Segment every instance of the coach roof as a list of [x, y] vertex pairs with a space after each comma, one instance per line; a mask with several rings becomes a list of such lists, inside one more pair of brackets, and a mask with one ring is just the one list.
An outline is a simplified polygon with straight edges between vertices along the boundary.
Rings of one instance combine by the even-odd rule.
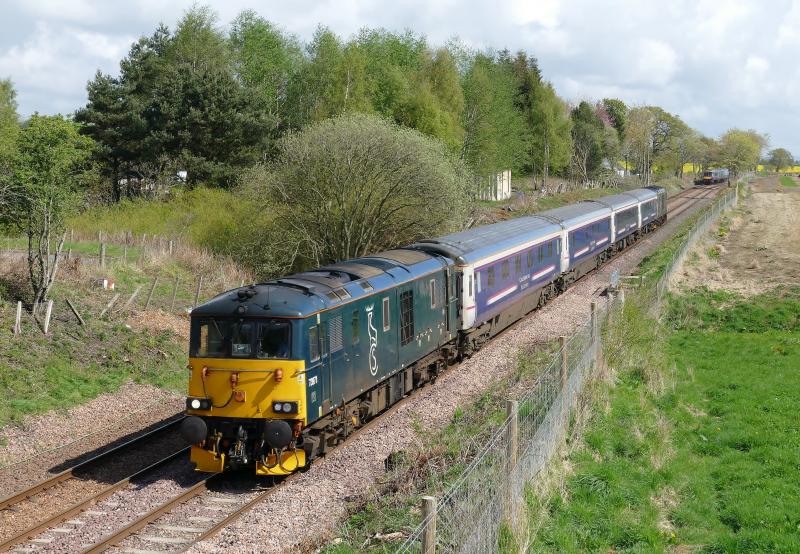
[[412, 245], [411, 248], [430, 252], [435, 252], [449, 257], [461, 264], [469, 264], [502, 251], [514, 248], [559, 232], [562, 228], [555, 223], [536, 216], [527, 216], [475, 228], [432, 239], [426, 239]]

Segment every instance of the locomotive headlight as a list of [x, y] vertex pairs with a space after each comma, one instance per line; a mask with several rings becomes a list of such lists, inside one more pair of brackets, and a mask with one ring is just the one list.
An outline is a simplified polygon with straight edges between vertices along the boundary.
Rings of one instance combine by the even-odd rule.
[[272, 403], [272, 408], [274, 412], [279, 413], [289, 414], [298, 413], [298, 402], [290, 402], [276, 401]]
[[186, 399], [186, 408], [194, 410], [211, 410], [211, 399], [207, 398], [190, 397]]

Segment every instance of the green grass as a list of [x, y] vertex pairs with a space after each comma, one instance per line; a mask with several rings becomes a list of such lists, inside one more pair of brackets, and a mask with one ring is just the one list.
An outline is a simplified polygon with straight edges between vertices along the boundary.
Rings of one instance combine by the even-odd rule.
[[[89, 320], [86, 327], [66, 324], [58, 320], [52, 323], [52, 336], [46, 337], [26, 318], [22, 336], [15, 339], [4, 331], [0, 341], [0, 426], [13, 422], [20, 422], [25, 415], [42, 413], [55, 409], [65, 409], [87, 401], [103, 393], [113, 391], [129, 380], [140, 383], [147, 383], [177, 391], [184, 389], [188, 374], [184, 367], [185, 354], [183, 345], [169, 332], [154, 334], [132, 331], [122, 324]], [[2, 310], [7, 317], [3, 323], [10, 322], [11, 308]]]
[[790, 188], [797, 187], [798, 185], [797, 181], [792, 177], [786, 175], [782, 175], [780, 178], [780, 182], [781, 186]]
[[140, 200], [124, 200], [117, 204], [93, 207], [68, 222], [68, 226], [85, 234], [96, 235], [98, 231], [109, 233], [129, 231], [138, 237], [145, 233], [151, 237], [155, 235], [169, 238], [180, 237], [193, 243], [219, 251], [224, 250], [224, 241], [236, 234], [238, 226], [252, 217], [251, 206], [240, 199], [234, 193], [220, 189], [203, 187], [192, 190], [176, 192], [174, 196], [167, 201]]
[[668, 312], [666, 338], [663, 353], [676, 373], [665, 372], [666, 387], [656, 388], [633, 367], [622, 368], [606, 392], [607, 409], [598, 411], [584, 434], [584, 445], [571, 453], [564, 493], [548, 498], [538, 520], [542, 525], [532, 552], [661, 552], [665, 551], [740, 552], [800, 552], [800, 473], [796, 470], [800, 452], [796, 415], [800, 397], [800, 331], [798, 327], [798, 291], [786, 291], [745, 300], [729, 293], [698, 292], [672, 299]]
[[[519, 384], [532, 382], [552, 356], [554, 345], [547, 345], [519, 357], [516, 369], [511, 375], [496, 382], [471, 403], [456, 410], [449, 424], [442, 429], [425, 429], [417, 425], [415, 429], [419, 436], [418, 445], [400, 453], [396, 461], [396, 467], [376, 490], [371, 491], [367, 498], [350, 506], [351, 515], [338, 530], [342, 543], [326, 545], [321, 551], [325, 554], [352, 554], [358, 552], [391, 552], [399, 543], [393, 542], [385, 543], [373, 538], [377, 535], [400, 531], [407, 535], [420, 523], [419, 507], [422, 495], [440, 496], [463, 472], [469, 463], [506, 418], [505, 403], [513, 391], [526, 390]], [[502, 531], [499, 548], [501, 552], [515, 552], [515, 538], [509, 529]], [[520, 406], [520, 412], [524, 415], [525, 406]]]

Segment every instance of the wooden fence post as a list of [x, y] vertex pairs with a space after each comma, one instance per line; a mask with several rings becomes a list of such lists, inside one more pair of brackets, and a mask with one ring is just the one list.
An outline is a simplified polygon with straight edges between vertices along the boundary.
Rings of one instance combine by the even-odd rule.
[[123, 264], [127, 264], [128, 245], [127, 240], [126, 240], [123, 247]]
[[80, 325], [84, 326], [85, 322], [80, 314], [76, 308], [69, 299], [66, 299], [66, 303], [78, 320], [80, 324]]
[[44, 335], [47, 335], [49, 330], [50, 322], [52, 314], [53, 300], [48, 300], [43, 328]]
[[172, 257], [174, 254], [174, 248], [175, 244], [174, 240], [169, 240], [168, 245], [169, 256]]
[[138, 295], [142, 287], [142, 285], [138, 285], [132, 294], [123, 306], [121, 311], [123, 311], [127, 309], [131, 306], [135, 299]]
[[201, 291], [202, 283], [203, 279], [202, 274], [200, 277], [199, 275], [195, 296], [193, 306], [194, 309], [198, 304]]
[[120, 296], [119, 292], [112, 297], [112, 298], [105, 307], [100, 314], [99, 318], [102, 318], [112, 307], [116, 302]]
[[144, 310], [146, 311], [149, 309], [152, 299], [155, 287], [157, 286], [158, 280], [158, 276], [155, 276], [150, 288], [148, 294]]
[[14, 336], [19, 336], [21, 333], [21, 326], [22, 306], [22, 302], [18, 300], [17, 305], [14, 328]]
[[106, 262], [106, 246], [104, 243], [100, 243], [100, 254], [99, 252], [100, 260], [100, 266], [101, 268], [105, 268]]
[[70, 231], [70, 242], [73, 243], [74, 243], [74, 228], [71, 228]]
[[436, 546], [436, 521], [437, 503], [435, 498], [430, 496], [424, 496], [422, 499], [422, 514], [423, 520], [426, 524], [422, 536], [422, 554], [435, 554]]
[[592, 300], [590, 307], [590, 321], [591, 341], [593, 352], [592, 358], [596, 364], [598, 357], [598, 351], [599, 347], [598, 342], [598, 329], [599, 325], [597, 307], [597, 303]]
[[506, 485], [507, 489], [505, 497], [505, 520], [511, 524], [513, 524], [515, 517], [516, 493], [513, 480], [513, 472], [517, 463], [519, 435], [519, 408], [518, 401], [514, 400], [509, 400], [506, 404], [509, 423], [507, 441], [507, 448]]
[[66, 256], [67, 261], [70, 261], [72, 257], [72, 248], [69, 248], [67, 251], [67, 258]]
[[170, 312], [174, 311], [179, 282], [179, 278], [176, 276], [173, 288], [172, 297], [170, 308]]

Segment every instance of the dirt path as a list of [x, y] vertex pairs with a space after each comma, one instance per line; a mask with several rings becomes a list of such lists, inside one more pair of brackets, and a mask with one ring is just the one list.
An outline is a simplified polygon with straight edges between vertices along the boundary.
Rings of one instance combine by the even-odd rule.
[[793, 177], [796, 187], [782, 187], [777, 177], [767, 177], [757, 181], [750, 186], [750, 193], [733, 215], [723, 218], [710, 236], [700, 241], [689, 255], [675, 282], [682, 287], [695, 286], [699, 283], [712, 290], [724, 289], [749, 295], [786, 285], [794, 286], [800, 284], [800, 181]]

